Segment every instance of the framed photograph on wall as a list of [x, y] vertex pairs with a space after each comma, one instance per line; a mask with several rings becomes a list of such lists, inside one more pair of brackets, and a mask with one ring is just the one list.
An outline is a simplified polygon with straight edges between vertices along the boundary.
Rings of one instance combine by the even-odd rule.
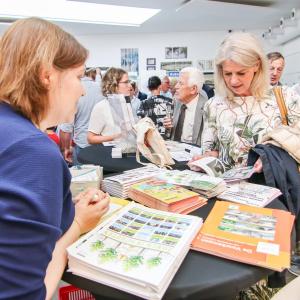
[[173, 59], [186, 59], [187, 57], [187, 47], [173, 47]]
[[138, 49], [136, 48], [125, 48], [121, 49], [121, 68], [128, 72], [134, 72], [138, 73], [139, 71], [139, 66], [138, 64], [139, 60]]
[[156, 70], [156, 66], [154, 65], [147, 65], [147, 71], [154, 70]]
[[172, 59], [173, 57], [173, 48], [171, 47], [165, 47], [165, 59]]
[[156, 58], [147, 58], [146, 62], [148, 62], [145, 64], [149, 65], [154, 66], [156, 65]]

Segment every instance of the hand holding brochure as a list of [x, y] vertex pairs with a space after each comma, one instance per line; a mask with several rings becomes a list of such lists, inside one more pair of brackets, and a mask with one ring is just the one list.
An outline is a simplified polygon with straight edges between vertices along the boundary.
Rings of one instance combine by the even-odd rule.
[[150, 209], [135, 203], [130, 203], [104, 224], [99, 225], [68, 248], [69, 270], [76, 274], [147, 299], [161, 299], [183, 260], [189, 250], [190, 244], [202, 224], [202, 219], [194, 216], [187, 216]]
[[229, 170], [225, 171], [225, 167], [221, 161], [217, 158], [213, 157], [203, 157], [198, 160], [188, 163], [192, 170], [194, 166], [198, 169], [196, 171], [200, 170], [206, 173], [210, 176], [215, 177], [221, 177], [227, 182], [239, 181], [244, 180], [249, 178], [253, 175], [254, 171], [254, 170], [253, 166], [249, 167], [245, 167], [233, 168]]
[[218, 158], [210, 156], [206, 156], [208, 157], [203, 157], [198, 160], [191, 162], [188, 163], [192, 170], [194, 166], [195, 168], [196, 166], [196, 170], [199, 169], [206, 173], [210, 176], [215, 177], [221, 177], [222, 175], [225, 171], [225, 167], [221, 161]]

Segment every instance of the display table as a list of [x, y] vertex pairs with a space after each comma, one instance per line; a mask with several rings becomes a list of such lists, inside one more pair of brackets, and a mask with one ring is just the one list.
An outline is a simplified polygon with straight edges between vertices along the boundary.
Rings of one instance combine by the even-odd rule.
[[[123, 158], [112, 158], [111, 156], [112, 146], [104, 146], [101, 144], [99, 145], [92, 145], [82, 149], [78, 155], [78, 161], [83, 164], [91, 164], [98, 165], [103, 167], [103, 174], [119, 173], [125, 171], [144, 166], [136, 161], [136, 156], [134, 153], [130, 154], [123, 154]], [[174, 168], [179, 169], [186, 169], [186, 162], [181, 162], [175, 164]], [[141, 156], [141, 161], [145, 163], [149, 163], [150, 162]]]
[[[171, 283], [163, 299], [171, 299], [220, 300], [233, 300], [239, 291], [249, 287], [264, 278], [273, 273], [274, 271], [266, 269], [224, 259], [214, 256], [190, 250], [188, 254]], [[140, 299], [132, 295], [72, 274], [65, 271], [63, 279], [67, 282], [72, 284], [80, 288], [85, 289], [93, 293], [97, 299], [116, 299], [123, 300]], [[214, 205], [215, 200], [209, 200], [205, 206], [192, 213], [205, 219]], [[275, 200], [267, 207], [282, 209], [286, 210], [283, 205], [279, 200]]]

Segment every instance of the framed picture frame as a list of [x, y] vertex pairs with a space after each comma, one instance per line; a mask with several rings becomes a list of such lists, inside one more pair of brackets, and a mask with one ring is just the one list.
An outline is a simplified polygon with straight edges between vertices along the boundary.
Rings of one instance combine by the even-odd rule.
[[146, 61], [147, 67], [148, 65], [151, 66], [155, 66], [156, 64], [156, 58], [147, 58]]
[[154, 65], [147, 65], [147, 71], [155, 70], [154, 71], [156, 70], [156, 66]]

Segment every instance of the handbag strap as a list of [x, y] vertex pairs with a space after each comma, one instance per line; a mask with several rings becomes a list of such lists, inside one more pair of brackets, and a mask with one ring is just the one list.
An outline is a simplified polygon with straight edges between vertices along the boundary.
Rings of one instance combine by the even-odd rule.
[[273, 92], [276, 98], [277, 104], [279, 108], [282, 120], [282, 124], [285, 125], [289, 125], [288, 123], [287, 110], [284, 97], [282, 91], [282, 87], [278, 86], [274, 87], [273, 88]]

